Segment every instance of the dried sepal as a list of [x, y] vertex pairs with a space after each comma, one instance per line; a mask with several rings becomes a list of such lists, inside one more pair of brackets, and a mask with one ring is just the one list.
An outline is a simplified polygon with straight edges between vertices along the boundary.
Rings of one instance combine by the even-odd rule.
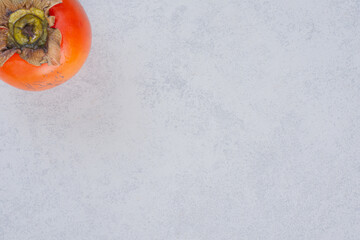
[[46, 1], [42, 0], [33, 0], [32, 2], [32, 6], [36, 8], [44, 10], [47, 5], [47, 1], [45, 0]]
[[8, 35], [8, 29], [4, 28], [1, 28], [0, 31], [0, 50], [2, 50], [6, 49], [7, 45]]
[[49, 27], [53, 27], [55, 23], [55, 17], [53, 16], [49, 16], [48, 18], [47, 16], [48, 26]]
[[33, 49], [26, 48], [22, 50], [20, 54], [20, 57], [29, 63], [34, 65], [36, 66], [40, 66], [41, 64], [46, 62], [45, 57], [46, 55], [44, 50], [42, 49], [37, 49], [35, 50]]
[[32, 1], [32, 6], [36, 8], [44, 10], [46, 12], [51, 8], [56, 5], [62, 3], [62, 0], [29, 0]]
[[62, 0], [47, 0], [48, 3], [46, 7], [47, 9], [47, 10], [53, 7], [58, 4], [62, 3]]
[[6, 50], [0, 51], [0, 67], [1, 67], [16, 53], [20, 53], [20, 50], [18, 49], [10, 49]]
[[5, 7], [6, 8], [11, 11], [14, 11], [21, 8], [25, 8], [29, 9], [31, 7], [36, 7], [36, 8], [44, 10], [49, 9], [54, 6], [62, 2], [61, 0], [0, 0], [0, 4], [1, 2]]
[[8, 29], [6, 29], [2, 28], [1, 30], [0, 28], [0, 66], [3, 66], [5, 62], [17, 52], [20, 52], [16, 49], [7, 49], [7, 43]]
[[48, 44], [48, 51], [47, 56], [48, 64], [51, 65], [58, 65], [60, 64], [61, 56], [61, 46], [62, 36], [61, 32], [57, 29], [53, 29], [51, 28], [49, 29]]
[[5, 7], [6, 11], [14, 12], [15, 11], [23, 7], [24, 7], [26, 1], [22, 0], [0, 0]]
[[0, 26], [5, 27], [6, 27], [8, 18], [7, 13], [6, 7], [2, 1], [0, 0]]

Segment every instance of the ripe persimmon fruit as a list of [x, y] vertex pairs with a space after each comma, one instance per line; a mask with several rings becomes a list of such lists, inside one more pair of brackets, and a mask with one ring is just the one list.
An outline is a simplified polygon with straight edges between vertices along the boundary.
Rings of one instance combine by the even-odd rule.
[[65, 82], [75, 75], [85, 63], [91, 48], [91, 27], [87, 16], [83, 8], [77, 0], [0, 0], [0, 79], [13, 86], [20, 89], [32, 91], [40, 91], [52, 88]]

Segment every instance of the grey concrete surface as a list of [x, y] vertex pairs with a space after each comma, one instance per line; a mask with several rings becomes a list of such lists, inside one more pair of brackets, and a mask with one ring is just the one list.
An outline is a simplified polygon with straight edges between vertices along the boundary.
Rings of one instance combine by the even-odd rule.
[[151, 0], [146, 1], [134, 0], [81, 0], [93, 25], [93, 47], [88, 62], [77, 76], [62, 86], [49, 91], [37, 93], [20, 91], [0, 82], [0, 240], [99, 240], [155, 239], [163, 240], [359, 240], [360, 231], [360, 2], [356, 0], [303, 0], [299, 1], [231, 0], [185, 0], [181, 1]]

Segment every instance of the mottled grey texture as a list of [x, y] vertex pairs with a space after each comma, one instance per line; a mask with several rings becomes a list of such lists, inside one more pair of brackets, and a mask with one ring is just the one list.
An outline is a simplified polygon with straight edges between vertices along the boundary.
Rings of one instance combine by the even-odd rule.
[[359, 240], [360, 229], [360, 2], [356, 0], [292, 0], [288, 1], [236, 0], [185, 0], [181, 1], [159, 0], [83, 0], [83, 4], [89, 15], [93, 28], [93, 47], [88, 62], [77, 76], [65, 84], [52, 90], [38, 93], [20, 91], [0, 82], [0, 240], [118, 240], [122, 239], [197, 240]]

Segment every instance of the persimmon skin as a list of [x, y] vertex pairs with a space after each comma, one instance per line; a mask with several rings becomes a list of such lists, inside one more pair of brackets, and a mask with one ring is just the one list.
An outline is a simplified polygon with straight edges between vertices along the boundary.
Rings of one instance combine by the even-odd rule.
[[32, 65], [24, 60], [17, 54], [11, 57], [0, 69], [0, 79], [9, 84], [17, 88], [30, 91], [40, 91], [50, 89], [59, 85], [65, 82], [74, 76], [81, 68], [87, 59], [91, 46], [92, 36], [90, 23], [86, 14], [83, 8], [77, 0], [63, 0], [63, 3], [56, 5], [50, 9], [50, 15], [55, 16], [56, 21], [53, 27], [58, 29], [62, 32], [61, 55], [61, 62], [59, 66], [50, 66], [46, 63], [39, 66]]

